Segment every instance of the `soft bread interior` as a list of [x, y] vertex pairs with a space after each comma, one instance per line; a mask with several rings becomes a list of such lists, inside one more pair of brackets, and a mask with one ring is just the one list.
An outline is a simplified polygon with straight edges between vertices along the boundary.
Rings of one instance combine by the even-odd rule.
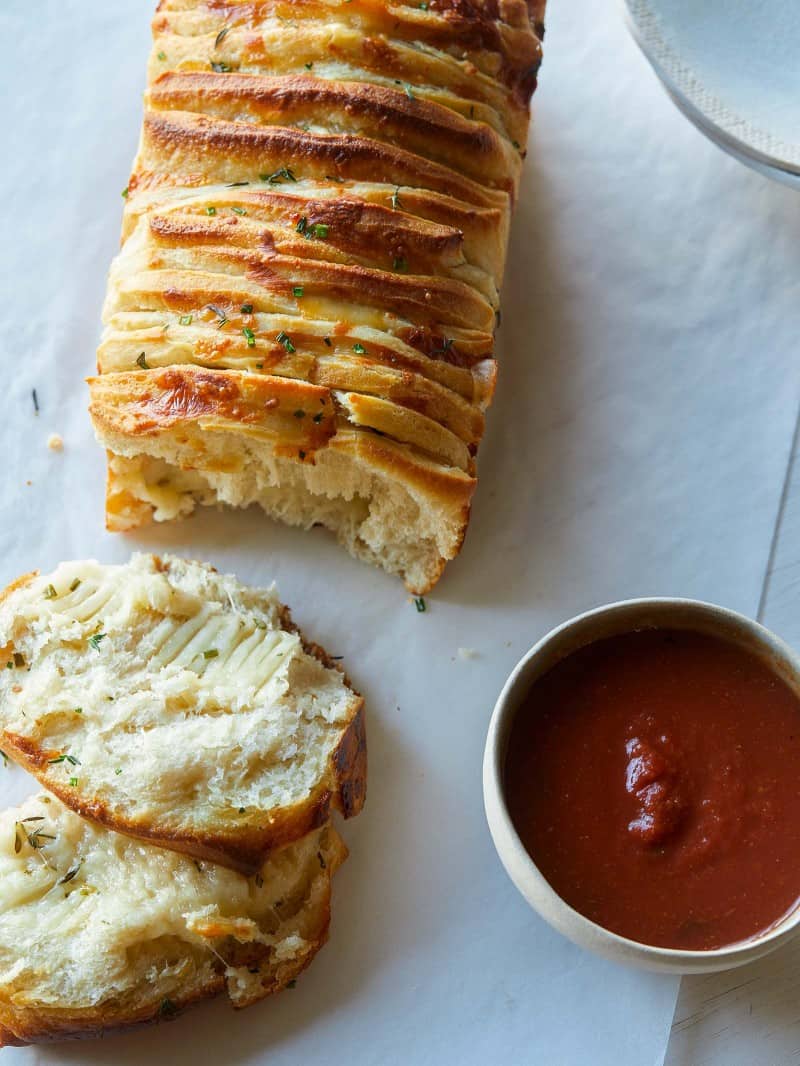
[[0, 1030], [6, 1043], [22, 1043], [172, 1016], [182, 1005], [224, 990], [236, 1006], [243, 1006], [285, 986], [310, 960], [327, 937], [331, 876], [347, 852], [333, 828], [325, 825], [273, 855], [253, 877], [132, 840], [81, 819], [51, 795], [43, 792], [18, 808], [0, 813]]
[[326, 813], [329, 797], [338, 802], [337, 752], [359, 714], [360, 702], [340, 673], [307, 651], [272, 590], [251, 590], [201, 564], [142, 555], [121, 567], [90, 562], [65, 563], [48, 576], [32, 578], [10, 591], [0, 609], [0, 687], [0, 720], [5, 748], [73, 807], [118, 829], [246, 867], [277, 842], [298, 835]]

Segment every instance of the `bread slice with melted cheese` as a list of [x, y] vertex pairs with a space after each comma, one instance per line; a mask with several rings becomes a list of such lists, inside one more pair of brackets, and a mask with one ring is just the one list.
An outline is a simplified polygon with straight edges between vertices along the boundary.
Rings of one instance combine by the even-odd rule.
[[356, 556], [401, 575], [414, 593], [426, 592], [461, 548], [476, 482], [476, 456], [495, 381], [494, 334], [513, 203], [517, 194], [541, 49], [543, 0], [435, 0], [429, 4], [380, 0], [257, 0], [161, 0], [155, 18], [142, 137], [126, 197], [122, 249], [111, 270], [96, 377], [90, 379], [90, 409], [97, 437], [108, 452], [107, 525], [114, 531], [181, 517], [203, 504], [259, 505], [272, 516], [297, 526], [325, 525]]
[[360, 811], [365, 795], [366, 755], [362, 700], [320, 648], [305, 643], [272, 590], [252, 590], [204, 565], [167, 556], [135, 555], [127, 565], [106, 566], [93, 562], [64, 563], [48, 576], [29, 575], [9, 587], [0, 601], [0, 728], [1, 747], [76, 812], [118, 831], [246, 871], [256, 870], [269, 852], [327, 821], [331, 807], [348, 817]]
[[0, 812], [0, 1047], [101, 1034], [108, 1030], [171, 1017], [190, 1004], [225, 992], [235, 1007], [244, 1007], [286, 987], [308, 965], [326, 939], [330, 916], [331, 878], [348, 852], [335, 830], [328, 823], [274, 853], [250, 879], [229, 869], [136, 841], [81, 819], [55, 797], [43, 792], [15, 809]]

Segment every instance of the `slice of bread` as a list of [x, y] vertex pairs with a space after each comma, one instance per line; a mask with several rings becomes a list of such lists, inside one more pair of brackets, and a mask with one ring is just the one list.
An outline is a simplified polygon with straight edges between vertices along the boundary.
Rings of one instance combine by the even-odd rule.
[[99, 1034], [107, 1030], [168, 1018], [195, 1001], [226, 992], [234, 1007], [243, 1007], [286, 987], [308, 965], [328, 936], [332, 874], [347, 855], [346, 847], [329, 823], [273, 854], [253, 877], [133, 840], [80, 819], [57, 799], [44, 792], [17, 808], [0, 812], [0, 1047]]
[[93, 562], [64, 563], [49, 576], [28, 575], [15, 583], [0, 598], [0, 724], [1, 747], [74, 810], [112, 829], [247, 872], [256, 870], [270, 850], [295, 840], [327, 820], [331, 806], [350, 816], [360, 811], [365, 795], [366, 755], [362, 700], [322, 649], [305, 643], [272, 590], [251, 590], [202, 563], [138, 554], [125, 566], [106, 566]]

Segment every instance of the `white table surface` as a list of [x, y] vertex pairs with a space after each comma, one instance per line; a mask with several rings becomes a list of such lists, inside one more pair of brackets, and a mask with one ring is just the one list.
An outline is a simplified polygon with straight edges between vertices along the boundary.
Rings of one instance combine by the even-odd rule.
[[[150, 2], [140, 0], [6, 0], [0, 12], [6, 118], [1, 185], [6, 241], [2, 260], [5, 472], [0, 484], [0, 581], [73, 555], [122, 561], [133, 548], [172, 550], [205, 558], [253, 583], [275, 580], [302, 626], [344, 661], [369, 701], [370, 778], [367, 809], [343, 830], [353, 854], [336, 881], [332, 941], [294, 990], [234, 1018], [221, 1002], [154, 1030], [97, 1043], [5, 1052], [8, 1063], [184, 1063], [513, 1064], [653, 1066], [662, 1062], [679, 982], [606, 965], [564, 942], [524, 906], [500, 868], [484, 825], [480, 792], [481, 751], [492, 703], [509, 669], [537, 637], [566, 616], [603, 601], [641, 594], [689, 594], [755, 614], [767, 570], [800, 396], [796, 354], [799, 200], [716, 152], [673, 108], [625, 32], [614, 4], [553, 1], [526, 178], [514, 227], [500, 339], [501, 380], [480, 462], [481, 481], [466, 546], [420, 616], [397, 583], [350, 560], [322, 533], [303, 534], [274, 526], [255, 513], [215, 513], [122, 539], [102, 532], [103, 461], [88, 426], [82, 377], [91, 370], [106, 268], [117, 241], [120, 201], [138, 131]], [[20, 770], [0, 771], [0, 799], [11, 802], [32, 787]], [[672, 1047], [690, 1064], [701, 1054], [679, 1029]], [[720, 1042], [694, 1027], [710, 1063]], [[45, 447], [51, 430], [66, 439], [61, 455]], [[462, 660], [458, 647], [477, 648], [478, 658]]]

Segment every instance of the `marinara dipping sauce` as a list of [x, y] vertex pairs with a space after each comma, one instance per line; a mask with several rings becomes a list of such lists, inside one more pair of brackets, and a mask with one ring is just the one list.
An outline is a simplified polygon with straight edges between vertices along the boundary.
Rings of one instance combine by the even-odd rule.
[[607, 929], [644, 944], [691, 950], [713, 949], [752, 938], [779, 922], [800, 900], [800, 700], [755, 654], [725, 639], [688, 630], [651, 628], [601, 639], [567, 656], [534, 682], [512, 724], [504, 777], [507, 807], [521, 840], [544, 877], [570, 906]]

